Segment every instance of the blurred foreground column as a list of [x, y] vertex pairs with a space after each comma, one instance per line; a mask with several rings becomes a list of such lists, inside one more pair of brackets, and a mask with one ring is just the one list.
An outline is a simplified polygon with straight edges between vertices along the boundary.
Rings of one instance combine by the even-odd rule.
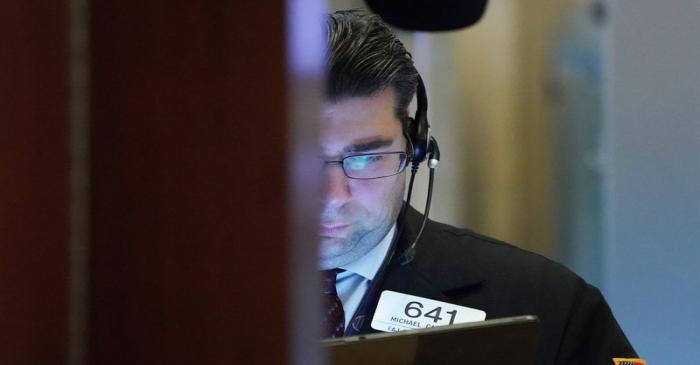
[[[303, 161], [301, 147], [314, 149], [314, 135], [296, 130], [313, 130], [315, 98], [308, 99], [305, 125], [292, 124], [289, 102], [293, 99], [292, 91], [305, 89], [289, 83], [310, 79], [294, 79], [287, 71], [288, 64], [286, 8], [284, 2], [189, 2], [116, 0], [91, 3], [91, 158], [92, 183], [91, 198], [92, 234], [90, 274], [89, 364], [291, 364], [293, 335], [313, 337], [314, 322], [297, 328], [291, 299], [296, 295], [290, 288], [299, 264], [314, 268], [315, 257], [296, 257], [294, 244], [304, 237], [307, 252], [315, 240], [298, 224], [313, 227], [314, 208], [293, 206], [301, 200], [298, 181], [287, 185], [295, 161]], [[306, 197], [314, 196], [315, 175], [307, 176]], [[305, 281], [313, 289], [313, 277]]]
[[50, 1], [28, 0], [17, 2], [5, 2], [0, 8], [0, 364], [64, 364], [67, 354], [68, 314], [69, 174], [69, 10], [67, 1]]

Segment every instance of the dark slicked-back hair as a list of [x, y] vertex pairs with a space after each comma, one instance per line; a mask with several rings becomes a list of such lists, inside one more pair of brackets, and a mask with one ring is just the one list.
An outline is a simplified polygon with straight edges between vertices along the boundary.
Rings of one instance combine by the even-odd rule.
[[393, 87], [396, 94], [394, 109], [395, 114], [402, 123], [407, 115], [408, 107], [416, 91], [418, 74], [410, 54], [388, 26], [376, 15], [357, 10], [337, 11], [328, 17], [328, 69], [326, 91], [326, 97], [331, 102], [337, 102], [350, 97], [367, 97], [383, 91], [389, 86]]

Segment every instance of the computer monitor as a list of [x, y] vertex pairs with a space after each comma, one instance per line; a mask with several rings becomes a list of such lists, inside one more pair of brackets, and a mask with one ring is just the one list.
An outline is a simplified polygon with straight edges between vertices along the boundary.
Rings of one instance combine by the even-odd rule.
[[527, 315], [432, 328], [388, 333], [380, 333], [323, 340], [322, 344], [328, 354], [328, 363], [332, 365], [449, 365], [453, 364], [526, 365], [534, 365], [539, 335], [539, 319], [535, 316]]

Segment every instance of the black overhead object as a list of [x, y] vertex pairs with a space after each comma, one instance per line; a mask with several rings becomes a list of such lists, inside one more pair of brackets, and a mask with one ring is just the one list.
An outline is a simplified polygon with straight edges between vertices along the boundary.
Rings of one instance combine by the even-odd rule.
[[483, 14], [487, 4], [487, 0], [365, 0], [371, 10], [380, 15], [385, 22], [402, 29], [416, 31], [442, 31], [453, 30], [467, 27], [477, 22]]

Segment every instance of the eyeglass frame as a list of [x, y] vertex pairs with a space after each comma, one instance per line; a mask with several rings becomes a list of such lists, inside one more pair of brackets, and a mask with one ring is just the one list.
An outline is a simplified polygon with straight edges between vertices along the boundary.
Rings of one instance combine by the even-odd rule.
[[[363, 153], [353, 154], [346, 156], [339, 160], [323, 161], [325, 165], [332, 164], [339, 164], [345, 176], [350, 179], [357, 180], [370, 180], [384, 178], [392, 176], [397, 175], [405, 171], [406, 168], [409, 164], [411, 162], [409, 158], [410, 154], [405, 151], [393, 151], [389, 152], [381, 152]], [[363, 156], [380, 155], [396, 155], [396, 154], [405, 156], [399, 170], [389, 175], [385, 175], [376, 177], [363, 178], [353, 177], [349, 176], [345, 168], [344, 161], [350, 158]]]

